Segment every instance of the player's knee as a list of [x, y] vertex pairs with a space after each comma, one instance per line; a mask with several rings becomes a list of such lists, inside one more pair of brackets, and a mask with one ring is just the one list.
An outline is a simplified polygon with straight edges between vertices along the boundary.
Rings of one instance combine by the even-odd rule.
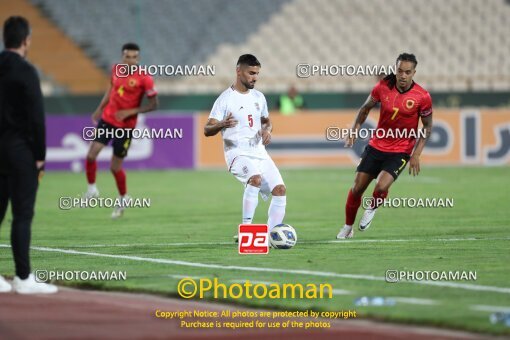
[[272, 193], [273, 196], [285, 196], [286, 194], [286, 189], [285, 185], [281, 184], [282, 185], [278, 185], [273, 188]]
[[255, 175], [249, 178], [251, 179], [248, 180], [248, 184], [255, 187], [260, 187], [261, 185], [262, 179], [260, 175]]
[[13, 226], [30, 226], [30, 224], [33, 218], [34, 214], [33, 209], [32, 210], [27, 207], [23, 207], [25, 208], [14, 209], [12, 210], [13, 218]]
[[101, 150], [101, 148], [98, 148], [93, 145], [92, 145], [90, 149], [88, 150], [86, 158], [88, 161], [92, 162], [96, 160], [98, 155]]
[[93, 152], [91, 151], [93, 150], [89, 150], [86, 157], [87, 161], [92, 162], [94, 162], [96, 160], [97, 156], [97, 154]]
[[351, 189], [352, 194], [359, 196], [363, 195], [364, 191], [365, 191], [365, 187], [363, 186], [359, 183], [355, 182], [352, 188]]
[[383, 185], [378, 183], [375, 187], [374, 190], [374, 192], [379, 193], [379, 194], [388, 192], [389, 188], [389, 185]]
[[110, 171], [113, 173], [115, 173], [119, 171], [120, 169], [121, 171], [121, 165], [113, 164], [111, 164], [110, 167]]

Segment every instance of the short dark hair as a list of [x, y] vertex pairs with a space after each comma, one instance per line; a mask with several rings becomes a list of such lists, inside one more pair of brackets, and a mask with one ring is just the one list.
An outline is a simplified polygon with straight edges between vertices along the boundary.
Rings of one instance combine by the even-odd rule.
[[23, 17], [19, 16], [11, 16], [4, 22], [3, 33], [3, 39], [5, 48], [19, 48], [23, 42], [30, 34], [30, 26], [28, 20]]
[[396, 61], [397, 64], [399, 60], [400, 61], [408, 61], [414, 63], [414, 67], [416, 67], [418, 63], [418, 62], [414, 54], [407, 53], [403, 53], [399, 55]]
[[125, 50], [131, 50], [140, 51], [140, 49], [139, 45], [135, 43], [129, 42], [130, 43], [125, 43], [122, 47], [122, 53]]
[[260, 67], [261, 65], [257, 58], [254, 55], [250, 54], [245, 54], [240, 56], [237, 63], [237, 67], [242, 66], [240, 65], [249, 66], [258, 66]]

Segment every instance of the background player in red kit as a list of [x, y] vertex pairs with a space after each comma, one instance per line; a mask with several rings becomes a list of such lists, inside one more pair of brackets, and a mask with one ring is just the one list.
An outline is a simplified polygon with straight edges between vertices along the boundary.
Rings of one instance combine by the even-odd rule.
[[[416, 142], [416, 133], [409, 138], [378, 138], [379, 134], [373, 135], [362, 155], [361, 161], [357, 168], [357, 172], [353, 187], [349, 190], [345, 210], [346, 215], [345, 224], [337, 235], [338, 239], [352, 238], [353, 234], [353, 226], [363, 194], [373, 179], [378, 178], [373, 194], [372, 205], [366, 209], [359, 225], [359, 230], [364, 231], [369, 227], [372, 221], [379, 203], [387, 197], [389, 189], [409, 161], [409, 173], [414, 176], [419, 174], [420, 168], [419, 158], [430, 135], [432, 127], [432, 101], [429, 93], [413, 81], [417, 60], [413, 54], [402, 53], [396, 60], [397, 74], [388, 75], [375, 86], [358, 114], [352, 130], [356, 133], [365, 121], [371, 109], [379, 102], [381, 102], [380, 115], [377, 127], [378, 131], [398, 130], [417, 131], [420, 117], [426, 134]], [[346, 146], [351, 147], [354, 143], [356, 134], [352, 134], [346, 141]]]
[[[99, 153], [112, 139], [113, 153], [110, 170], [114, 176], [119, 193], [121, 197], [121, 202], [125, 202], [127, 198], [126, 176], [122, 166], [123, 160], [130, 146], [131, 140], [129, 133], [117, 134], [123, 138], [115, 138], [114, 129], [135, 129], [138, 114], [153, 111], [158, 107], [157, 95], [152, 77], [148, 75], [137, 73], [131, 74], [125, 65], [138, 65], [140, 49], [138, 45], [133, 43], [128, 43], [122, 46], [122, 63], [113, 66], [110, 84], [99, 106], [92, 116], [92, 121], [97, 124], [96, 137], [90, 146], [86, 161], [86, 172], [88, 184], [87, 198], [99, 196], [99, 192], [95, 183], [97, 166], [96, 160]], [[112, 218], [121, 217], [126, 206], [124, 205], [115, 208], [112, 214]], [[147, 105], [141, 106], [144, 95], [148, 97]]]

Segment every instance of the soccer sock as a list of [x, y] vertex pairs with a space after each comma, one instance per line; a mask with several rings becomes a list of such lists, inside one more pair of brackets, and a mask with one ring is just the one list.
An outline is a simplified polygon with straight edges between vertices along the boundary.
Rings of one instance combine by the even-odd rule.
[[96, 180], [97, 163], [94, 159], [94, 161], [91, 161], [87, 159], [86, 162], [86, 172], [87, 180], [89, 184], [94, 184]]
[[352, 191], [352, 189], [349, 191], [345, 207], [345, 224], [351, 226], [353, 225], [355, 220], [358, 209], [361, 204], [361, 195], [355, 195]]
[[270, 230], [275, 226], [282, 223], [285, 215], [286, 201], [286, 196], [273, 196], [270, 205], [268, 213], [268, 221], [267, 223]]
[[258, 204], [258, 196], [260, 188], [247, 184], [244, 192], [243, 199], [242, 224], [251, 224], [252, 222], [255, 211]]
[[116, 182], [116, 183], [120, 196], [124, 196], [126, 194], [127, 190], [126, 179], [126, 175], [123, 169], [120, 169], [120, 170], [116, 172], [112, 171], [113, 176], [114, 175]]
[[372, 209], [374, 209], [381, 205], [384, 200], [387, 196], [388, 195], [388, 191], [380, 191], [374, 190], [373, 194]]

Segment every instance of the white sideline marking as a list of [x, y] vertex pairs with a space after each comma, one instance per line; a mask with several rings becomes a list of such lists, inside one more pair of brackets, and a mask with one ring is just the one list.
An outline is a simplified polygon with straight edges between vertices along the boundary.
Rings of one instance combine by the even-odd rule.
[[200, 277], [185, 275], [177, 275], [171, 274], [169, 275], [168, 276], [168, 277], [175, 278], [175, 279], [179, 279], [190, 278], [196, 280], [202, 279], [205, 277]]
[[508, 307], [500, 306], [480, 305], [472, 305], [471, 304], [470, 309], [477, 311], [493, 312], [497, 312], [510, 313], [510, 306]]
[[[447, 242], [470, 241], [480, 241], [503, 240], [510, 240], [510, 237], [504, 237], [502, 238], [452, 238], [424, 239], [366, 239], [344, 240], [301, 241], [297, 244], [316, 244], [339, 243], [378, 243], [421, 242]], [[182, 242], [176, 243], [143, 243], [121, 244], [102, 244], [80, 245], [72, 246], [75, 248], [93, 248], [116, 247], [140, 247], [163, 246], [189, 246], [212, 245], [237, 245], [233, 242], [190, 242], [188, 243]]]
[[[385, 281], [385, 277], [377, 277], [372, 275], [352, 274], [342, 274], [331, 272], [325, 272], [302, 270], [281, 269], [275, 268], [253, 267], [248, 267], [225, 265], [200, 263], [167, 259], [149, 258], [136, 256], [124, 255], [119, 255], [99, 253], [78, 251], [70, 249], [65, 249], [41, 247], [30, 247], [34, 250], [70, 254], [112, 258], [123, 259], [164, 264], [169, 264], [186, 266], [204, 268], [224, 269], [229, 270], [236, 270], [256, 272], [271, 272], [317, 276], [328, 277], [335, 277], [353, 279], [361, 279], [377, 281]], [[1, 244], [0, 247], [10, 247], [9, 245]]]
[[389, 298], [394, 300], [399, 303], [415, 304], [420, 305], [435, 305], [439, 304], [439, 302], [435, 300], [429, 299], [418, 298], [398, 297], [389, 297]]
[[348, 239], [344, 240], [334, 240], [320, 241], [316, 241], [300, 242], [303, 243], [363, 243], [381, 243], [404, 242], [447, 242], [470, 241], [480, 241], [503, 240], [510, 240], [510, 237], [504, 237], [500, 238], [449, 238], [427, 239], [367, 239], [358, 239], [352, 240]]
[[[208, 268], [257, 272], [272, 272], [292, 274], [326, 277], [333, 277], [351, 279], [378, 281], [385, 281], [385, 278], [371, 275], [351, 274], [343, 274], [331, 272], [324, 272], [304, 270], [297, 270], [278, 268], [250, 267], [234, 266], [229, 266], [214, 264], [208, 264], [167, 259], [148, 258], [136, 256], [118, 255], [79, 251], [67, 249], [63, 249], [42, 247], [30, 247], [34, 250], [70, 254], [112, 258], [155, 263], [177, 265], [202, 268]], [[400, 283], [410, 283], [446, 287], [477, 291], [484, 291], [510, 294], [510, 288], [478, 285], [460, 283], [428, 281], [403, 281]], [[10, 245], [0, 244], [0, 247], [10, 248]]]
[[188, 246], [211, 245], [237, 245], [233, 241], [231, 242], [204, 242], [200, 243], [200, 242], [195, 243], [191, 242], [187, 243], [182, 242], [176, 243], [143, 243], [121, 244], [102, 244], [82, 245], [72, 246], [78, 248], [93, 248], [116, 247], [139, 247], [162, 246]]

